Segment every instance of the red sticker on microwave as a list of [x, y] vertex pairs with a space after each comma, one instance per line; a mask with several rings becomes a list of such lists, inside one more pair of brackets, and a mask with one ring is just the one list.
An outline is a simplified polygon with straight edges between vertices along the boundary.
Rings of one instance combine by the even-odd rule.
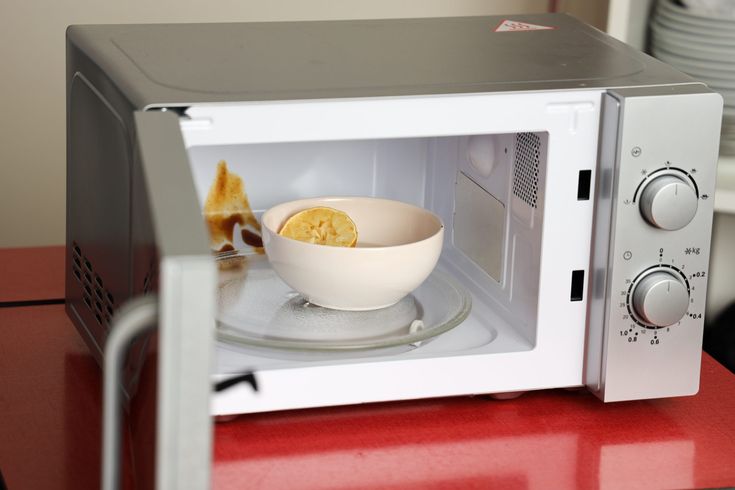
[[494, 32], [518, 32], [523, 31], [546, 30], [551, 30], [556, 29], [556, 27], [533, 24], [517, 21], [506, 19], [501, 22], [494, 30]]

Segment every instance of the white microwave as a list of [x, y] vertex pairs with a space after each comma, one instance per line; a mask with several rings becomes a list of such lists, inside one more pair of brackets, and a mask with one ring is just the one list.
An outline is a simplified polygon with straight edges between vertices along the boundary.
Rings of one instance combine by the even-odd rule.
[[[156, 480], [160, 489], [207, 485], [212, 416], [383, 401], [478, 394], [508, 396], [530, 390], [585, 386], [604, 401], [693, 395], [698, 387], [722, 98], [702, 84], [566, 15], [518, 16], [273, 23], [73, 26], [67, 31], [67, 312], [105, 370], [107, 420], [116, 420], [118, 381], [132, 404], [146, 375], [155, 379], [155, 396], [145, 401], [156, 423]], [[424, 207], [442, 218], [446, 231], [437, 268], [400, 308], [350, 314], [309, 308], [277, 277], [253, 241], [262, 212], [283, 201], [326, 195], [381, 197]], [[254, 222], [232, 222], [223, 234], [243, 267], [228, 268], [229, 254], [213, 254], [206, 203], [222, 170], [244, 186]], [[115, 460], [114, 423], [106, 428], [105, 464]]]

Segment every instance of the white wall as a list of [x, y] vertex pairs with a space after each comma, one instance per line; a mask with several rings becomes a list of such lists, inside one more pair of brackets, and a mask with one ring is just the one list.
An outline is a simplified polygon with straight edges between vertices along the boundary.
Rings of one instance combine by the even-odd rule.
[[642, 50], [645, 48], [649, 16], [654, 0], [610, 0], [606, 32], [636, 48]]
[[714, 218], [712, 247], [710, 261], [710, 277], [708, 283], [707, 314], [707, 322], [713, 322], [722, 311], [735, 301], [735, 214], [716, 213]]

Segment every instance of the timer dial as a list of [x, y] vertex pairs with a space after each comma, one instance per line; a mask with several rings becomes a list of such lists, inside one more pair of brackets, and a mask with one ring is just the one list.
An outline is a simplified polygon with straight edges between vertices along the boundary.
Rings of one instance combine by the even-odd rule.
[[681, 229], [691, 221], [696, 213], [698, 205], [698, 197], [692, 186], [685, 180], [675, 175], [667, 174], [655, 178], [644, 187], [639, 203], [641, 213], [648, 223], [658, 228], [671, 231]]
[[687, 312], [689, 305], [689, 291], [688, 287], [681, 278], [667, 271], [655, 271], [643, 276], [633, 285], [632, 294], [632, 308], [635, 315], [640, 322], [650, 327], [665, 327], [677, 323]]

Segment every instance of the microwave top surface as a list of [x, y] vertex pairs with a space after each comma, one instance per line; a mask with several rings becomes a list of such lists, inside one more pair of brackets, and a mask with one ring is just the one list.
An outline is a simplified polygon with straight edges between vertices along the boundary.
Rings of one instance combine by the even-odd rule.
[[[569, 16], [561, 14], [405, 19], [195, 24], [99, 25], [72, 26], [67, 30], [69, 64], [74, 65], [75, 49], [85, 55], [125, 92], [132, 104], [140, 108], [218, 102], [397, 96], [625, 87], [693, 83], [686, 75]], [[70, 76], [78, 71], [70, 66]]]

